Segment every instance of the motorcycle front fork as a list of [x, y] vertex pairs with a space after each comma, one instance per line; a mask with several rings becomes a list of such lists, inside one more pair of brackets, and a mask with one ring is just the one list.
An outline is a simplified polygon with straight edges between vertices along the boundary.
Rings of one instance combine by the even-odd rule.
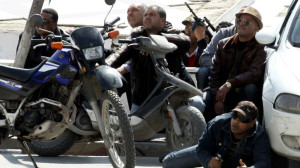
[[82, 76], [83, 89], [86, 96], [94, 112], [101, 135], [105, 145], [106, 149], [110, 149], [113, 146], [110, 141], [107, 132], [106, 134], [104, 123], [101, 115], [101, 111], [98, 105], [96, 93], [97, 94], [92, 88], [96, 87], [92, 85], [92, 80], [90, 76], [84, 76], [86, 75]]
[[178, 121], [174, 110], [169, 101], [168, 102], [167, 108], [169, 116], [172, 120], [172, 122], [175, 134], [178, 136], [182, 136], [182, 131], [181, 129]]

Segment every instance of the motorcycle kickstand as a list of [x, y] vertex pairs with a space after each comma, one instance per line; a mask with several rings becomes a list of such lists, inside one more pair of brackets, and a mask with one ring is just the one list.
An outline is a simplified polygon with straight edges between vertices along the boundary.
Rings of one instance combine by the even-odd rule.
[[38, 167], [31, 154], [31, 151], [26, 142], [27, 141], [21, 140], [19, 140], [19, 141], [23, 147], [26, 151], [26, 152], [30, 158], [35, 168], [39, 168]]

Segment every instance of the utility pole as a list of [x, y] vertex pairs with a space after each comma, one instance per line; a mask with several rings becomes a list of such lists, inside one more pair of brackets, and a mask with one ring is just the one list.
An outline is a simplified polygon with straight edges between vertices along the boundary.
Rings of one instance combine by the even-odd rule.
[[31, 23], [30, 25], [29, 18], [34, 14], [40, 14], [44, 1], [45, 0], [33, 0], [31, 8], [22, 36], [18, 49], [14, 63], [14, 65], [12, 66], [16, 67], [23, 68], [25, 64], [30, 47], [32, 38], [35, 30], [35, 28]]

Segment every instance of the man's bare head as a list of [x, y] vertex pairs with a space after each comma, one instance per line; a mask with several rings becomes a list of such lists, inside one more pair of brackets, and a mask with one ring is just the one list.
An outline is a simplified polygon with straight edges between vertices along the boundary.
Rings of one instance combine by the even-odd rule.
[[127, 11], [127, 18], [129, 25], [133, 28], [140, 26], [144, 25], [143, 24], [143, 20], [144, 14], [147, 9], [147, 6], [145, 4], [141, 3], [134, 3], [130, 5]]

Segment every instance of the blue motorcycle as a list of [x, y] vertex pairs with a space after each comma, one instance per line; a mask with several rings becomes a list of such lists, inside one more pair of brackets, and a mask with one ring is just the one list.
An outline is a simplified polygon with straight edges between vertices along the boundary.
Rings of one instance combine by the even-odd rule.
[[[118, 96], [113, 90], [122, 86], [121, 76], [116, 70], [106, 65], [105, 61], [104, 38], [105, 29], [101, 31], [94, 27], [84, 27], [76, 30], [71, 33], [72, 44], [62, 43], [61, 37], [53, 34], [48, 35], [46, 39], [40, 39], [36, 40], [37, 46], [42, 45], [48, 45], [57, 50], [50, 58], [46, 59], [36, 67], [31, 69], [24, 69], [5, 66], [0, 66], [0, 137], [3, 139], [8, 137], [8, 135], [16, 136], [23, 144], [35, 147], [54, 140], [58, 140], [63, 135], [68, 137], [69, 141], [62, 141], [66, 146], [72, 144], [78, 135], [89, 136], [90, 140], [95, 141], [103, 140], [106, 149], [113, 167], [118, 168], [131, 168], [135, 166], [135, 151], [133, 135], [131, 127], [123, 106]], [[34, 23], [42, 23], [42, 16], [35, 15]], [[49, 148], [45, 153], [56, 150], [55, 145], [53, 149]]]

